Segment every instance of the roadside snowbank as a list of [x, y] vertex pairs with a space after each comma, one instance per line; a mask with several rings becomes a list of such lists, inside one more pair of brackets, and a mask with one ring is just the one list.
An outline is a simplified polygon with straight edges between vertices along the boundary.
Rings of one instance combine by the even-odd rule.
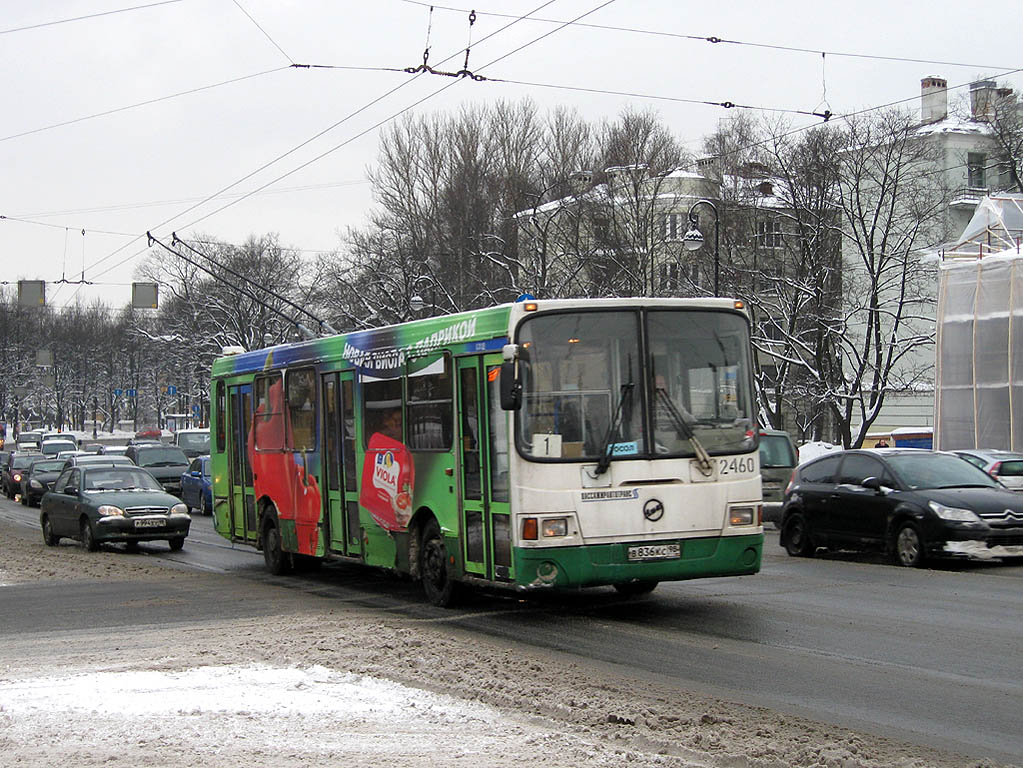
[[[227, 768], [296, 768], [329, 763], [374, 768], [509, 768], [537, 764], [576, 768], [630, 765], [687, 768], [990, 768], [994, 765], [688, 691], [671, 684], [625, 677], [606, 665], [462, 631], [446, 621], [434, 622], [337, 602], [318, 604], [302, 598], [269, 616], [160, 625], [136, 624], [124, 627], [24, 635], [6, 632], [0, 652], [0, 764], [28, 768], [134, 768], [145, 765]], [[0, 585], [53, 582], [175, 580], [182, 589], [248, 589], [271, 601], [290, 594], [272, 585], [172, 568], [167, 563], [44, 546], [39, 532], [0, 519]]]

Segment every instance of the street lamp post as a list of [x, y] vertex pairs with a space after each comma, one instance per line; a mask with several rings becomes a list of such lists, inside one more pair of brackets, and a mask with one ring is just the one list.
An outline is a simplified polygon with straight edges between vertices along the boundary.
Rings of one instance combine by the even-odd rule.
[[688, 213], [689, 229], [683, 236], [683, 244], [686, 250], [691, 251], [698, 250], [704, 243], [704, 237], [698, 227], [699, 219], [695, 211], [698, 206], [707, 205], [714, 213], [714, 296], [719, 296], [719, 215], [717, 207], [710, 200], [702, 199], [692, 205]]

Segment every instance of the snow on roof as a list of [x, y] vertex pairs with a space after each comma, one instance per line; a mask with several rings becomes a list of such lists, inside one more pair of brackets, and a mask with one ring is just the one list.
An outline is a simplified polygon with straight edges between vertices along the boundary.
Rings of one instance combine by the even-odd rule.
[[954, 134], [971, 134], [978, 135], [991, 133], [991, 127], [986, 123], [974, 120], [950, 116], [942, 120], [922, 125], [915, 130], [918, 135]]
[[707, 179], [707, 177], [701, 174], [689, 171], [682, 168], [677, 168], [663, 175], [666, 178], [678, 178], [701, 179]]

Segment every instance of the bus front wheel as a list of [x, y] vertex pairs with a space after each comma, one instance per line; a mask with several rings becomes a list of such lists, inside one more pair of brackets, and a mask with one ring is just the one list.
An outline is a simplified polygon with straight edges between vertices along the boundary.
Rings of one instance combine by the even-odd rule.
[[292, 566], [290, 554], [283, 551], [279, 525], [276, 514], [271, 513], [265, 516], [261, 536], [264, 559], [267, 569], [274, 575], [285, 575], [291, 572]]
[[452, 579], [448, 566], [447, 553], [438, 523], [432, 519], [424, 526], [420, 539], [419, 574], [427, 599], [431, 604], [441, 607], [451, 606], [455, 600], [458, 586]]

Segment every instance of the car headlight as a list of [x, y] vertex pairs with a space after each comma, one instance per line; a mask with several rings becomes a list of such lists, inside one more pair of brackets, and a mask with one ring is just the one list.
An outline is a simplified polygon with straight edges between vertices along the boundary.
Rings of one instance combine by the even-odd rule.
[[112, 505], [101, 505], [97, 511], [99, 515], [104, 517], [111, 516], [124, 516], [125, 512], [122, 508]]
[[949, 507], [934, 501], [930, 501], [929, 506], [939, 517], [945, 520], [963, 522], [979, 522], [980, 518], [976, 513], [969, 509]]
[[170, 514], [188, 515], [189, 511], [187, 505], [181, 503], [173, 505], [170, 509]]
[[36, 479], [30, 479], [29, 485], [34, 489], [43, 489], [44, 487], [42, 483]]
[[16, 473], [12, 475], [13, 482], [20, 483], [22, 476], [20, 473]]

